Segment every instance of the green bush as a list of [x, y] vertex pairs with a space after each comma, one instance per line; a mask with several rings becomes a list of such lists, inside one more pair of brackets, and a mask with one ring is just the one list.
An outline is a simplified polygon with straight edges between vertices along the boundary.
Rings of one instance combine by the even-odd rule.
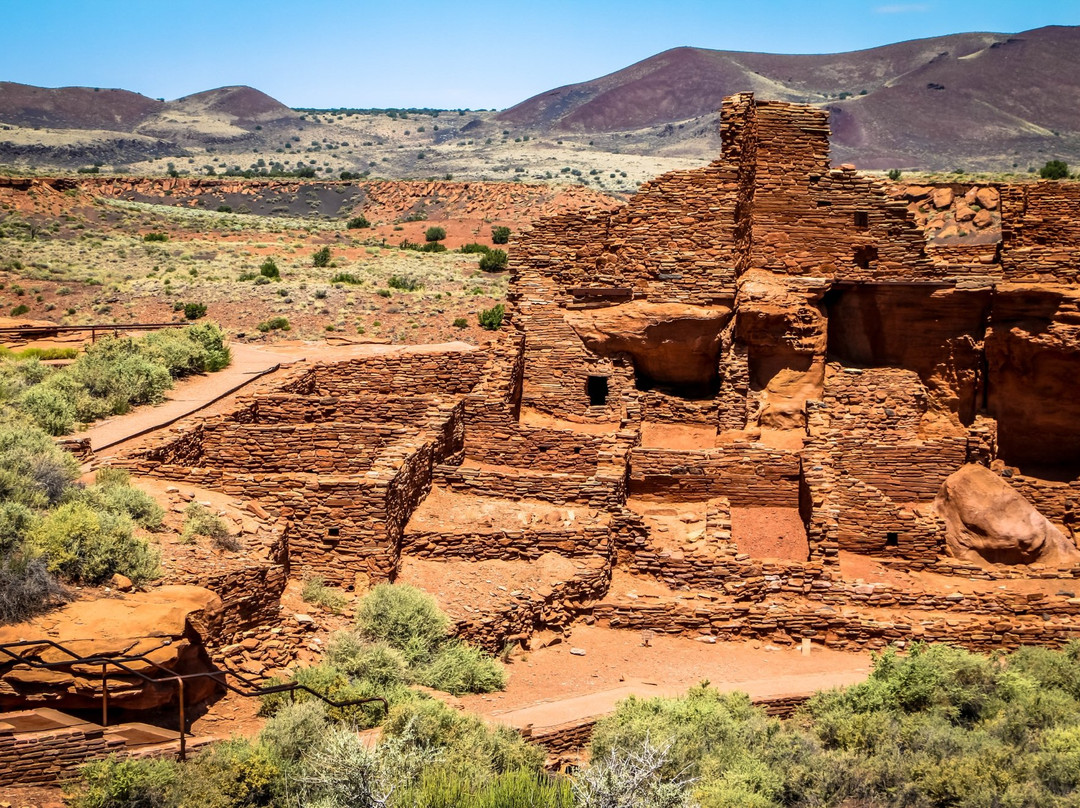
[[420, 280], [408, 275], [392, 275], [387, 282], [389, 287], [403, 291], [412, 292], [421, 290], [424, 286]]
[[1039, 171], [1040, 178], [1054, 180], [1063, 179], [1068, 177], [1068, 166], [1064, 161], [1058, 160], [1049, 160]]
[[458, 317], [453, 320], [452, 325], [457, 328], [464, 328], [468, 327], [468, 320], [463, 317]]
[[350, 273], [342, 272], [338, 272], [333, 275], [330, 282], [333, 283], [343, 283], [353, 285], [360, 285], [364, 283], [363, 279]]
[[[121, 481], [119, 473], [125, 470], [103, 468], [98, 471], [96, 484], [85, 489], [79, 498], [98, 511], [128, 516], [136, 524], [149, 530], [160, 530], [163, 524], [164, 510], [152, 496], [143, 491], [131, 487], [126, 478]], [[113, 473], [103, 475], [106, 470]]]
[[484, 244], [474, 242], [465, 244], [461, 247], [459, 251], [464, 254], [486, 254], [492, 249]]
[[317, 699], [310, 699], [286, 704], [267, 721], [259, 735], [259, 741], [272, 749], [283, 761], [294, 762], [300, 759], [306, 751], [314, 747], [325, 733], [330, 725], [327, 717], [325, 704]]
[[48, 558], [48, 570], [76, 583], [100, 584], [116, 573], [120, 573], [138, 584], [158, 575], [158, 553], [133, 535], [133, 522], [127, 515], [96, 511], [85, 502], [74, 501], [61, 505], [46, 515], [31, 528], [28, 538], [29, 544]]
[[265, 333], [274, 330], [279, 330], [288, 331], [291, 327], [287, 318], [280, 316], [275, 316], [264, 322], [260, 323], [257, 327], [258, 331]]
[[363, 215], [359, 215], [348, 220], [347, 225], [347, 229], [365, 229], [371, 227], [371, 223]]
[[313, 254], [313, 266], [317, 268], [325, 268], [330, 265], [331, 257], [331, 251], [329, 246], [325, 246]]
[[183, 309], [186, 320], [196, 320], [201, 318], [206, 315], [207, 308], [205, 304], [190, 302], [183, 305]]
[[185, 522], [182, 531], [182, 540], [191, 543], [199, 536], [209, 538], [212, 545], [219, 549], [235, 552], [241, 550], [242, 546], [237, 539], [229, 535], [226, 524], [204, 506], [196, 502], [191, 502], [184, 509]]
[[17, 317], [29, 312], [30, 309], [28, 305], [24, 304], [19, 304], [11, 309], [10, 314], [13, 317]]
[[55, 388], [42, 385], [36, 385], [25, 392], [19, 400], [19, 406], [25, 412], [43, 429], [50, 435], [58, 436], [68, 434], [73, 430], [76, 418], [76, 409], [71, 399]]
[[456, 695], [491, 692], [503, 689], [506, 684], [506, 675], [502, 666], [483, 650], [460, 642], [451, 641], [443, 644], [431, 660], [419, 673], [419, 680], [421, 684]]
[[445, 228], [438, 226], [431, 226], [425, 232], [425, 238], [426, 242], [438, 242], [444, 240], [446, 237], [446, 232]]
[[383, 688], [391, 688], [408, 683], [410, 676], [407, 663], [402, 653], [388, 644], [380, 641], [372, 642], [365, 640], [353, 631], [340, 631], [332, 635], [328, 645], [325, 659], [329, 664], [354, 678], [362, 679]]
[[332, 612], [340, 612], [349, 601], [343, 593], [326, 585], [325, 579], [320, 576], [306, 577], [302, 582], [302, 598], [305, 602], [318, 605]]
[[436, 647], [445, 640], [450, 624], [449, 618], [439, 609], [434, 599], [427, 593], [408, 585], [380, 584], [372, 589], [361, 601], [357, 613], [356, 623], [358, 632], [367, 640], [383, 641], [402, 652], [410, 665], [429, 659]]
[[493, 249], [481, 257], [479, 264], [480, 270], [491, 272], [504, 270], [508, 262], [508, 256], [505, 251], [498, 249]]
[[505, 226], [493, 226], [491, 231], [492, 235], [492, 242], [495, 244], [508, 244], [511, 233], [510, 228]]
[[280, 280], [280, 270], [273, 257], [269, 257], [259, 266], [259, 275], [271, 280]]
[[504, 305], [500, 303], [489, 309], [483, 310], [478, 313], [478, 321], [480, 326], [485, 329], [493, 331], [497, 330], [501, 327], [504, 317]]
[[75, 808], [171, 808], [174, 803], [171, 796], [181, 776], [180, 766], [170, 760], [147, 758], [127, 760], [115, 756], [87, 764], [80, 772], [82, 781], [69, 804]]
[[165, 242], [169, 241], [169, 237], [167, 233], [155, 232], [144, 234], [143, 239], [144, 242]]
[[0, 420], [0, 503], [21, 505], [31, 509], [44, 508], [57, 504], [70, 492], [73, 484], [80, 474], [79, 464], [71, 454], [58, 448], [46, 433], [17, 419]]
[[901, 170], [895, 168], [888, 171], [887, 175], [890, 180], [895, 182], [900, 180], [902, 175]]

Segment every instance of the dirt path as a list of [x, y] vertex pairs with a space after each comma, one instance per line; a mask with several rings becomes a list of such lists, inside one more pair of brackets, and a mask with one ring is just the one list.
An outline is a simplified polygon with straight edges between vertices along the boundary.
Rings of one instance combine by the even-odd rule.
[[[464, 708], [483, 714], [491, 720], [521, 728], [530, 724], [539, 729], [612, 713], [617, 703], [630, 695], [651, 696], [676, 696], [705, 679], [718, 689], [748, 692], [754, 699], [784, 695], [799, 695], [863, 681], [871, 671], [870, 653], [840, 652], [816, 646], [805, 656], [795, 646], [780, 647], [757, 641], [709, 644], [682, 637], [653, 636], [648, 647], [643, 646], [641, 632], [577, 625], [565, 641], [514, 659], [508, 667], [510, 679], [505, 692], [462, 697]], [[585, 651], [585, 655], [571, 654], [571, 647]]]
[[232, 353], [232, 364], [219, 372], [182, 379], [169, 393], [167, 400], [160, 405], [140, 407], [129, 413], [98, 422], [85, 431], [72, 436], [74, 438], [89, 438], [94, 452], [117, 447], [121, 443], [152, 430], [160, 428], [209, 404], [282, 365], [299, 361], [302, 357], [277, 354], [249, 345], [234, 342], [230, 346]]

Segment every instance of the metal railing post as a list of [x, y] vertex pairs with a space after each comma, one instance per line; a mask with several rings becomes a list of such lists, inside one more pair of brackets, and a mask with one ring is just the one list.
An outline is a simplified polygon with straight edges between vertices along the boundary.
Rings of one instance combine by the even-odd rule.
[[102, 727], [108, 727], [108, 697], [107, 674], [107, 663], [103, 661], [101, 665], [102, 697]]

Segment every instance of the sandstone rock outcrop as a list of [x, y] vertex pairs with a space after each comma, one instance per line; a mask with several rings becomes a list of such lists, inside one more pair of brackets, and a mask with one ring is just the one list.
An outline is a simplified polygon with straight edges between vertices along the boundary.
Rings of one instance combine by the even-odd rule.
[[708, 307], [674, 303], [649, 303], [636, 301], [607, 308], [568, 311], [565, 318], [588, 349], [602, 355], [624, 352], [632, 356], [637, 369], [656, 381], [675, 383], [707, 383], [716, 376], [721, 332], [731, 317], [730, 307], [720, 305]]
[[951, 554], [961, 559], [1003, 564], [1022, 564], [1041, 563], [1049, 565], [1075, 564], [1080, 558], [1080, 551], [1029, 502], [1003, 479], [983, 466], [970, 463], [948, 477], [943, 484], [935, 502], [936, 508], [945, 521], [947, 547]]
[[[147, 592], [90, 601], [75, 601], [54, 612], [23, 623], [0, 628], [0, 644], [47, 638], [83, 657], [145, 656], [149, 660], [126, 663], [131, 669], [152, 677], [167, 676], [151, 662], [183, 675], [213, 669], [203, 646], [203, 638], [212, 633], [221, 610], [221, 601], [211, 590], [192, 586], [163, 586]], [[101, 703], [101, 664], [66, 664], [72, 659], [61, 651], [44, 643], [17, 649], [20, 656], [58, 665], [50, 670], [14, 662], [10, 657], [0, 655], [0, 709], [46, 706], [62, 709], [96, 709]], [[109, 704], [132, 709], [149, 709], [176, 702], [177, 686], [166, 678], [160, 686], [108, 666]], [[184, 684], [188, 704], [208, 698], [216, 686], [212, 681], [196, 679]]]

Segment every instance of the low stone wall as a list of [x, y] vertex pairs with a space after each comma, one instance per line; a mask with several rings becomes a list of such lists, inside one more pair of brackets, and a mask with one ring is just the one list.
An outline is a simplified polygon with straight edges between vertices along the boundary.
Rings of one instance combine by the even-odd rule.
[[858, 651], [884, 648], [891, 644], [916, 641], [948, 643], [975, 651], [1011, 650], [1024, 645], [1059, 647], [1080, 636], [1080, 627], [1073, 618], [1036, 615], [983, 617], [958, 614], [910, 617], [901, 612], [883, 613], [842, 612], [830, 606], [790, 602], [741, 603], [654, 599], [633, 601], [609, 600], [595, 604], [591, 612], [599, 624], [615, 628], [642, 630], [693, 637], [707, 634], [719, 641], [759, 639], [792, 644], [806, 637], [833, 649]]
[[626, 490], [625, 480], [621, 477], [598, 475], [594, 477], [554, 472], [532, 471], [514, 468], [492, 469], [466, 465], [456, 466], [441, 464], [435, 467], [435, 477], [438, 483], [457, 492], [515, 500], [532, 499], [561, 504], [576, 502], [599, 508], [619, 505], [625, 501]]
[[799, 507], [799, 457], [795, 454], [771, 449], [759, 445], [739, 443], [700, 451], [659, 449], [636, 447], [630, 452], [630, 496], [686, 501], [725, 497], [736, 507]]
[[122, 738], [107, 735], [105, 728], [91, 723], [77, 722], [72, 725], [39, 732], [16, 732], [6, 730], [0, 722], [0, 786], [47, 784], [72, 777], [84, 763], [124, 751], [125, 745]]
[[414, 351], [364, 357], [345, 361], [317, 364], [314, 369], [309, 391], [317, 395], [344, 396], [368, 393], [387, 395], [414, 394], [467, 394], [480, 380], [489, 355], [484, 349], [434, 352]]
[[611, 551], [610, 526], [605, 523], [563, 529], [497, 527], [481, 532], [477, 530], [459, 531], [450, 530], [437, 532], [406, 530], [402, 538], [401, 551], [405, 553], [434, 560], [460, 559], [473, 560], [534, 560], [549, 552], [570, 558], [594, 556], [607, 557]]
[[456, 618], [454, 631], [455, 635], [497, 654], [510, 640], [529, 636], [539, 628], [566, 626], [576, 618], [586, 605], [603, 597], [609, 588], [611, 571], [610, 566], [605, 559], [597, 558], [578, 562], [578, 572], [570, 579], [551, 583], [544, 589], [531, 594], [521, 593], [482, 611]]

